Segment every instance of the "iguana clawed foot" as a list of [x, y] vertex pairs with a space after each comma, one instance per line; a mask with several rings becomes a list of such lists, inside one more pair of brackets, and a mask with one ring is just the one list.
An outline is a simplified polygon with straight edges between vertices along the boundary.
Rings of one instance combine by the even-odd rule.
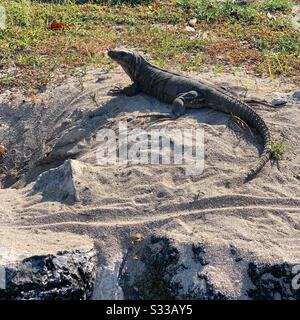
[[115, 95], [120, 95], [124, 94], [123, 91], [124, 87], [123, 89], [122, 87], [118, 85], [116, 86], [112, 89], [109, 90], [108, 94], [110, 95], [117, 96]]
[[134, 96], [141, 92], [141, 91], [138, 86], [134, 83], [133, 84], [124, 88], [118, 85], [114, 88], [109, 91], [109, 94], [112, 95], [123, 95], [130, 96], [128, 97]]

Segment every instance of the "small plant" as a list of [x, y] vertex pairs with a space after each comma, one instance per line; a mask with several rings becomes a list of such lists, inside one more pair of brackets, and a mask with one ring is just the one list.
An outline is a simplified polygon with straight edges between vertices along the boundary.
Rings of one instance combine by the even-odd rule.
[[13, 24], [20, 27], [28, 27], [32, 21], [31, 13], [31, 9], [30, 2], [26, 0], [21, 0], [19, 1], [12, 1], [9, 8], [11, 10], [6, 10], [8, 21], [9, 27], [12, 23]]
[[267, 40], [262, 38], [257, 38], [259, 39], [255, 39], [255, 44], [259, 50], [265, 50], [269, 49], [272, 45], [272, 43], [271, 42]]
[[288, 52], [297, 52], [299, 49], [299, 40], [297, 36], [296, 35], [292, 35], [290, 36], [283, 36], [278, 39], [278, 45], [281, 50]]
[[133, 27], [135, 27], [137, 24], [137, 22], [135, 18], [134, 17], [126, 16], [125, 19], [125, 23], [130, 26]]
[[133, 5], [131, 6], [145, 4], [150, 4], [154, 1], [152, 0], [110, 0], [106, 1], [102, 0], [97, 1], [102, 4], [105, 3], [111, 4], [114, 5]]
[[88, 99], [91, 99], [93, 103], [97, 106], [98, 105], [96, 95], [95, 93], [90, 93], [88, 97], [90, 98]]
[[215, 65], [213, 68], [213, 72], [216, 74], [222, 73], [224, 70], [225, 69], [223, 65], [219, 64]]
[[278, 139], [272, 141], [271, 144], [271, 152], [272, 158], [274, 158], [276, 160], [283, 160], [284, 155], [289, 148], [288, 144], [286, 143], [287, 137], [286, 135], [282, 134], [282, 136]]
[[204, 0], [201, 1], [197, 0], [179, 0], [177, 3], [178, 6], [186, 10], [192, 11], [194, 17], [200, 20], [204, 20], [207, 22], [211, 22], [219, 20], [230, 19], [243, 20], [247, 21], [258, 15], [257, 9], [255, 5], [242, 7], [229, 0], [224, 1]]
[[279, 10], [286, 10], [291, 9], [293, 5], [292, 1], [288, 0], [267, 0], [264, 6], [266, 10], [274, 11]]
[[153, 63], [157, 66], [161, 68], [164, 68], [165, 66], [165, 61], [162, 59], [155, 59], [157, 60], [153, 60]]
[[196, 194], [194, 194], [194, 201], [195, 201], [199, 200], [200, 197], [204, 196], [204, 192], [199, 189], [198, 189]]

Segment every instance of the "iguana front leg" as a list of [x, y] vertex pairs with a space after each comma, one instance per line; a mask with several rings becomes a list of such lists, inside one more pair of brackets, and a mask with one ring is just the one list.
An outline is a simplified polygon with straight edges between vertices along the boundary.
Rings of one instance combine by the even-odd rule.
[[134, 96], [141, 92], [140, 88], [139, 87], [136, 83], [134, 83], [124, 88], [116, 88], [109, 91], [110, 94], [115, 95], [123, 95], [130, 96], [128, 97]]
[[189, 91], [189, 92], [181, 94], [175, 99], [174, 100], [172, 104], [172, 110], [173, 112], [177, 117], [183, 115], [185, 112], [186, 108], [197, 108], [202, 107], [202, 105], [205, 100], [201, 94], [199, 92], [195, 91]]

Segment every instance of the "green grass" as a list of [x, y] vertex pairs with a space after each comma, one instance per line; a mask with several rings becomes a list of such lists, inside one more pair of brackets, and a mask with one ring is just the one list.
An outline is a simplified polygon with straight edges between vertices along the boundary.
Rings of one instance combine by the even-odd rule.
[[228, 20], [233, 20], [248, 21], [258, 16], [262, 13], [259, 9], [259, 4], [255, 3], [245, 6], [241, 6], [237, 4], [232, 1], [225, 1], [220, 2], [212, 0], [178, 0], [177, 5], [184, 9], [192, 12], [192, 16], [200, 20], [203, 20], [209, 22], [213, 21]]
[[[261, 75], [265, 74], [275, 77], [279, 75], [296, 78], [300, 75], [299, 32], [290, 26], [291, 0], [267, 0], [263, 2], [255, 2], [242, 6], [235, 4], [230, 1], [220, 2], [209, 0], [116, 1], [112, 0], [78, 1], [67, 0], [49, 2], [21, 0], [0, 0], [0, 5], [5, 7], [7, 15], [7, 28], [0, 31], [0, 67], [4, 70], [11, 67], [15, 68], [15, 72], [0, 79], [0, 90], [13, 86], [35, 91], [43, 86], [57, 73], [69, 74], [78, 67], [94, 66], [110, 70], [115, 66], [106, 55], [107, 48], [121, 45], [142, 50], [150, 56], [152, 61], [163, 67], [175, 69], [201, 71], [210, 66], [216, 73], [230, 69], [245, 67], [247, 71]], [[187, 33], [184, 29], [189, 20], [195, 17], [198, 21], [193, 34]], [[61, 30], [51, 30], [49, 26], [53, 22], [63, 23], [67, 28]], [[269, 10], [274, 11], [275, 19], [268, 19], [267, 14]]]
[[272, 11], [279, 10], [287, 10], [292, 8], [293, 2], [289, 0], [267, 0], [265, 3], [265, 9], [268, 10]]
[[299, 46], [299, 36], [295, 35], [297, 34], [293, 34], [288, 36], [284, 35], [278, 37], [278, 47], [279, 51], [282, 51], [291, 53], [296, 52], [294, 53], [299, 52], [300, 47]]
[[271, 142], [271, 150], [272, 158], [276, 160], [283, 160], [284, 156], [284, 155], [290, 148], [288, 144], [286, 143], [287, 139], [288, 138], [284, 135], [283, 134], [280, 138], [275, 140]]

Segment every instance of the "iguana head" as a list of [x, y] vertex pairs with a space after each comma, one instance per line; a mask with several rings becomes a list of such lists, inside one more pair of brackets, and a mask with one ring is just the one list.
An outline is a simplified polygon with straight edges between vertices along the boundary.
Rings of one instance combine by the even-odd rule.
[[108, 56], [119, 64], [121, 65], [121, 66], [129, 77], [134, 81], [140, 62], [142, 58], [139, 54], [130, 51], [126, 49], [111, 49], [109, 50], [108, 51]]

